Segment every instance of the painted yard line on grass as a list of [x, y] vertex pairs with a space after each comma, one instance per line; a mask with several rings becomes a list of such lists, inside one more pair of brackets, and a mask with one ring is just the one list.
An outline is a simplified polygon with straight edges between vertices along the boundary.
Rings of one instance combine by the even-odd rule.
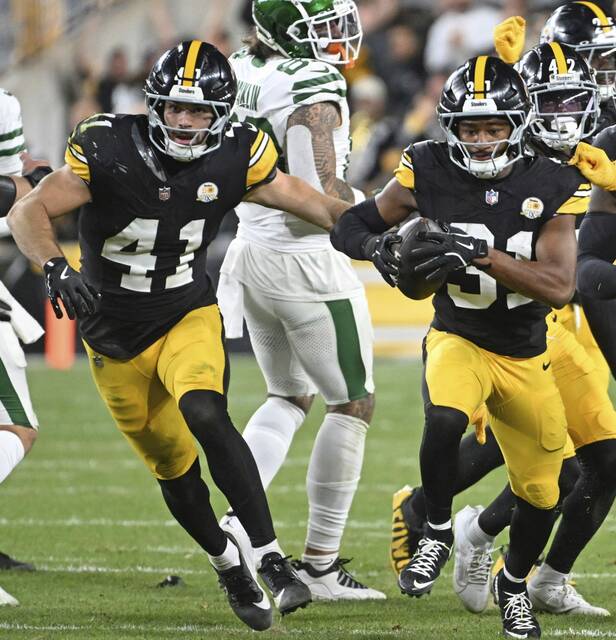
[[616, 631], [605, 631], [593, 629], [578, 629], [568, 628], [570, 629], [565, 629], [543, 630], [543, 636], [564, 637], [568, 638], [572, 637], [593, 638], [616, 638]]

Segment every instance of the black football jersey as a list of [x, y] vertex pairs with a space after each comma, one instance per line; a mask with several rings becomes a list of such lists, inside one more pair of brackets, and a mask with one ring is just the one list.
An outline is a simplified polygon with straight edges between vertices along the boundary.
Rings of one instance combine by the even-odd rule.
[[82, 210], [79, 222], [82, 273], [103, 295], [95, 315], [81, 321], [80, 326], [84, 339], [94, 349], [112, 358], [125, 359], [135, 356], [164, 334], [189, 311], [215, 302], [215, 293], [205, 268], [207, 247], [216, 235], [223, 217], [240, 202], [248, 190], [274, 178], [278, 156], [273, 143], [267, 134], [247, 124], [232, 124], [226, 133], [219, 148], [189, 163], [162, 162], [149, 143], [147, 116], [101, 114], [79, 123], [69, 139], [65, 159], [70, 168], [88, 184], [92, 199]]
[[[485, 239], [489, 245], [520, 260], [534, 260], [536, 242], [543, 225], [556, 214], [582, 214], [587, 210], [589, 187], [577, 169], [560, 165], [543, 157], [526, 158], [515, 163], [509, 175], [503, 179], [481, 180], [459, 168], [450, 160], [446, 143], [428, 141], [407, 147], [403, 154], [395, 176], [403, 186], [413, 189], [421, 215], [431, 219], [445, 221], [475, 237]], [[515, 357], [532, 357], [545, 351], [547, 306], [508, 289], [486, 273], [472, 265], [451, 274], [447, 282], [433, 297], [435, 315], [432, 324], [434, 328], [462, 336], [482, 348], [501, 355]]]

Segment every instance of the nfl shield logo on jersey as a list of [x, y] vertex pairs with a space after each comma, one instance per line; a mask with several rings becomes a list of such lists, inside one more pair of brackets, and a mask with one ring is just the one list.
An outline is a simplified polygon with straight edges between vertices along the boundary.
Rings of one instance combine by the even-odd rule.
[[485, 200], [488, 205], [493, 206], [497, 204], [499, 200], [499, 192], [495, 190], [492, 189], [485, 192]]
[[170, 199], [171, 193], [171, 187], [162, 187], [158, 189], [159, 195], [159, 200], [164, 201], [166, 201]]

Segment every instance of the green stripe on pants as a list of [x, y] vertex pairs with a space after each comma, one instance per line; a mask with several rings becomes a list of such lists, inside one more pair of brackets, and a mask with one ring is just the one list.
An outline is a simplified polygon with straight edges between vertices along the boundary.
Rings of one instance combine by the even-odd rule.
[[348, 299], [325, 302], [331, 314], [335, 328], [339, 364], [347, 387], [349, 400], [355, 400], [369, 394], [365, 388], [366, 373], [361, 354], [360, 343], [352, 305]]
[[0, 359], [0, 402], [4, 407], [15, 425], [28, 427], [32, 427], [18, 395], [4, 365]]

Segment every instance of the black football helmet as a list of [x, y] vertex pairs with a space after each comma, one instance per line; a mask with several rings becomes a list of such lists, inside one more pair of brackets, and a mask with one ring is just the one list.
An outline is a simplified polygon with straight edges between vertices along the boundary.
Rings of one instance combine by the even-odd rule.
[[[149, 134], [151, 141], [161, 151], [179, 161], [191, 161], [217, 149], [221, 143], [235, 99], [237, 90], [236, 80], [231, 66], [224, 55], [214, 46], [205, 42], [194, 40], [181, 42], [178, 46], [163, 53], [152, 69], [145, 83], [146, 104], [148, 112]], [[164, 115], [164, 106], [167, 101], [200, 105], [211, 109], [215, 117], [209, 127], [202, 129], [193, 129], [187, 130], [194, 135], [189, 144], [180, 144], [170, 139], [169, 132], [177, 131], [165, 124]], [[181, 129], [182, 133], [186, 133], [187, 129]]]
[[606, 14], [599, 6], [592, 2], [584, 1], [578, 1], [561, 6], [554, 11], [547, 20], [540, 37], [540, 43], [551, 42], [555, 41], [569, 45], [586, 58], [588, 62], [596, 71], [597, 82], [602, 102], [616, 97], [616, 30], [614, 19]]
[[567, 45], [556, 42], [550, 42], [538, 46], [527, 52], [517, 64], [516, 68], [525, 82], [530, 96], [533, 116], [529, 129], [529, 140], [532, 146], [545, 155], [563, 160], [567, 159], [581, 140], [588, 138], [596, 131], [600, 112], [600, 99], [594, 71], [583, 56]]
[[[479, 56], [470, 59], [450, 76], [444, 86], [437, 109], [439, 122], [446, 135], [451, 160], [457, 165], [478, 178], [489, 179], [496, 177], [503, 169], [520, 159], [524, 154], [524, 146], [525, 134], [530, 121], [531, 107], [526, 85], [516, 70], [496, 57]], [[488, 160], [473, 160], [468, 147], [478, 147], [477, 143], [462, 142], [457, 134], [460, 120], [502, 118], [511, 126], [511, 132], [508, 138], [497, 145], [490, 143], [488, 147], [493, 148], [492, 157]]]

